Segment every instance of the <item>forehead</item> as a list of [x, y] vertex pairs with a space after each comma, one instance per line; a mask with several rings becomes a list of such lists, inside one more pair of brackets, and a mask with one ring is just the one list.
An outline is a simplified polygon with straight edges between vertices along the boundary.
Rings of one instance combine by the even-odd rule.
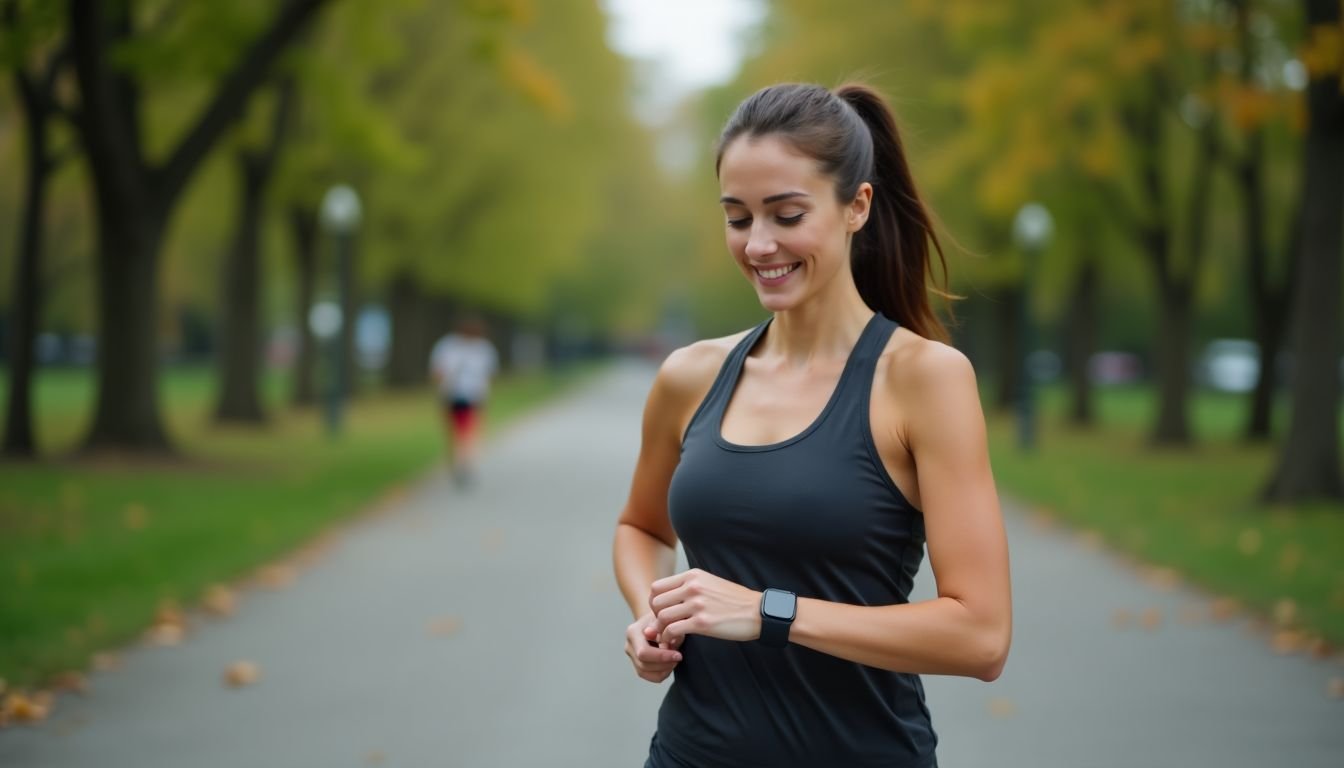
[[821, 171], [817, 161], [796, 149], [792, 144], [776, 135], [760, 136], [739, 136], [725, 147], [719, 167], [720, 186], [724, 194], [744, 200], [759, 199], [787, 188], [817, 193], [828, 189], [832, 183]]

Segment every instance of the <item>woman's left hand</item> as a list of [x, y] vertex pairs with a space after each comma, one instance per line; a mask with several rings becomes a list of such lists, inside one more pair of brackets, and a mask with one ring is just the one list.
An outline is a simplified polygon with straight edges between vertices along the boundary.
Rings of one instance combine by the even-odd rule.
[[687, 635], [700, 635], [735, 641], [756, 640], [760, 634], [760, 593], [698, 569], [692, 569], [653, 582], [649, 604], [656, 618], [655, 626], [661, 641], [679, 643]]

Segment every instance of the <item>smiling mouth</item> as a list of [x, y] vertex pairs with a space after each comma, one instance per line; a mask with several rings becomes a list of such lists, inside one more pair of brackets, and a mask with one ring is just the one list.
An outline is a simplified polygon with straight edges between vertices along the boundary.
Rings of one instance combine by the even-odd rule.
[[758, 267], [752, 267], [762, 279], [769, 280], [777, 280], [791, 273], [801, 266], [801, 262], [796, 262], [791, 264], [785, 265], [774, 266], [766, 268]]

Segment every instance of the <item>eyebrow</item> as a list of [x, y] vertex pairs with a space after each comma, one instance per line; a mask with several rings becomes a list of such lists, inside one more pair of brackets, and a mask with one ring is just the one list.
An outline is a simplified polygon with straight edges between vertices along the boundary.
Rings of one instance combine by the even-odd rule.
[[[800, 191], [789, 191], [768, 196], [763, 199], [762, 203], [767, 205], [779, 201], [796, 197], [810, 197], [808, 193]], [[745, 205], [742, 200], [729, 196], [724, 196], [719, 199], [721, 204]]]

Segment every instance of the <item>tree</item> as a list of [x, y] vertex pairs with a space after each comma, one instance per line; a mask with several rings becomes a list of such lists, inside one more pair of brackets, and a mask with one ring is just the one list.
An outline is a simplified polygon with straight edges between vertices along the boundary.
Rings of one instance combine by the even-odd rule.
[[215, 411], [216, 421], [253, 424], [266, 420], [260, 394], [260, 368], [263, 337], [261, 328], [260, 295], [261, 256], [260, 241], [264, 198], [275, 171], [294, 105], [296, 84], [293, 76], [285, 76], [275, 86], [273, 113], [269, 134], [261, 147], [243, 145], [236, 152], [239, 196], [234, 240], [225, 262], [221, 284], [223, 297], [220, 308], [222, 316], [221, 341], [218, 357], [220, 372], [220, 395]]
[[6, 44], [0, 52], [0, 62], [11, 68], [15, 90], [22, 108], [26, 146], [24, 198], [19, 226], [9, 333], [9, 388], [2, 451], [9, 456], [31, 458], [38, 453], [33, 429], [32, 382], [35, 367], [35, 342], [42, 305], [41, 261], [44, 246], [43, 237], [49, 178], [59, 164], [62, 156], [52, 148], [51, 122], [64, 111], [56, 96], [57, 84], [69, 63], [69, 46], [59, 35], [60, 18], [56, 9], [39, 4], [21, 9], [18, 0], [6, 0], [0, 6], [0, 31], [6, 35]]
[[1344, 258], [1344, 232], [1340, 226], [1344, 205], [1344, 31], [1339, 0], [1305, 0], [1308, 41], [1303, 57], [1310, 78], [1307, 94], [1307, 130], [1303, 160], [1299, 252], [1293, 290], [1292, 346], [1296, 359], [1292, 389], [1292, 415], [1288, 435], [1279, 454], [1278, 464], [1263, 494], [1267, 501], [1284, 502], [1318, 498], [1339, 499], [1344, 496], [1339, 463], [1340, 311], [1341, 262]]
[[228, 127], [240, 116], [252, 92], [265, 81], [275, 61], [313, 19], [328, 0], [286, 0], [265, 27], [246, 42], [244, 49], [187, 129], [159, 162], [148, 156], [140, 110], [144, 93], [143, 77], [115, 54], [135, 39], [136, 21], [132, 0], [109, 5], [93, 0], [68, 0], [70, 36], [81, 101], [76, 122], [92, 180], [97, 222], [100, 329], [96, 404], [93, 425], [87, 441], [89, 448], [153, 453], [171, 450], [159, 410], [157, 379], [157, 267], [165, 229], [184, 188]]

